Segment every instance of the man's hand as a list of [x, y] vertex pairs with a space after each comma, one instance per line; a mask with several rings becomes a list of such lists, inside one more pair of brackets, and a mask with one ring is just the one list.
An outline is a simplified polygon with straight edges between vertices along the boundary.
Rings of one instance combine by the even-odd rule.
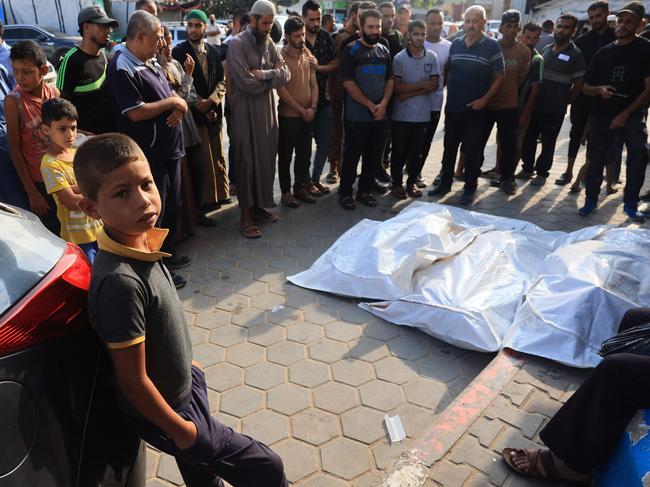
[[629, 116], [629, 112], [623, 111], [617, 115], [612, 121], [609, 128], [613, 130], [616, 129], [624, 127], [626, 123]]
[[385, 115], [386, 109], [386, 104], [382, 102], [375, 107], [375, 111], [373, 115], [375, 120], [379, 121], [383, 119]]
[[187, 102], [183, 99], [177, 95], [173, 97], [174, 103], [174, 110], [180, 111], [184, 116], [188, 111], [188, 107]]
[[311, 69], [312, 69], [316, 72], [319, 72], [320, 68], [320, 67], [317, 60], [313, 57], [309, 57], [309, 62]]
[[184, 70], [187, 75], [192, 75], [195, 66], [195, 62], [193, 58], [189, 55], [191, 54], [186, 54], [186, 58], [184, 62]]
[[256, 70], [251, 70], [251, 74], [258, 80], [262, 80], [262, 78], [263, 74], [261, 70], [255, 69]]
[[313, 121], [315, 117], [316, 112], [313, 108], [309, 107], [311, 108], [306, 109], [304, 114], [302, 116], [304, 121], [309, 122]]
[[200, 112], [205, 113], [209, 112], [214, 104], [212, 100], [210, 99], [203, 99], [195, 103], [195, 108], [199, 110]]
[[615, 91], [615, 87], [614, 87], [610, 85], [604, 85], [596, 87], [598, 88], [598, 96], [602, 97], [604, 99], [610, 99]]
[[186, 420], [179, 431], [174, 436], [172, 439], [177, 447], [182, 450], [187, 449], [194, 445], [196, 441], [198, 435], [198, 431], [196, 425], [191, 421]]
[[167, 118], [166, 121], [166, 125], [169, 127], [174, 127], [181, 123], [184, 117], [184, 113], [178, 110], [174, 110]]
[[439, 86], [439, 82], [438, 78], [431, 78], [431, 79], [423, 83], [423, 89], [430, 92], [434, 92], [438, 90]]
[[479, 98], [467, 104], [467, 106], [473, 109], [478, 111], [483, 109], [487, 106], [487, 101], [483, 98]]
[[50, 207], [47, 200], [35, 189], [28, 194], [28, 198], [31, 211], [38, 216], [43, 216], [49, 211]]

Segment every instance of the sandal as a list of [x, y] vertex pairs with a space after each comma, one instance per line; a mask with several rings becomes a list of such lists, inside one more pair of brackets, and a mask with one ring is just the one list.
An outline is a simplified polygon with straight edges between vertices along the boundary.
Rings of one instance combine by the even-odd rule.
[[283, 193], [281, 197], [281, 202], [286, 206], [292, 208], [297, 208], [300, 206], [299, 203], [293, 195], [289, 192], [285, 193]]
[[413, 198], [418, 198], [422, 197], [422, 191], [415, 186], [416, 185], [410, 185], [412, 186], [408, 186], [406, 191], [408, 195], [409, 196]]
[[563, 186], [571, 182], [572, 181], [572, 177], [565, 173], [563, 173], [560, 177], [555, 180], [555, 184], [558, 185]]
[[244, 227], [240, 226], [239, 229], [241, 234], [245, 237], [251, 239], [260, 238], [261, 236], [261, 232], [259, 228], [254, 225], [251, 224]]
[[278, 216], [262, 208], [254, 208], [251, 215], [253, 219], [263, 222], [268, 223], [272, 223], [277, 222]]
[[[524, 476], [535, 479], [557, 482], [573, 485], [589, 485], [588, 477], [584, 480], [573, 479], [561, 477], [558, 473], [551, 453], [549, 449], [526, 450], [506, 448], [502, 452], [502, 456], [507, 465], [516, 472]], [[524, 455], [528, 458], [529, 466], [526, 470], [521, 469], [515, 465], [513, 458], [513, 453], [516, 455]], [[540, 464], [543, 469], [540, 469]]]
[[356, 199], [356, 200], [369, 207], [376, 207], [377, 205], [377, 200], [369, 193], [363, 193], [361, 194], [357, 194]]
[[327, 186], [320, 183], [321, 182], [315, 182], [317, 183], [313, 183], [313, 186], [317, 188], [320, 192], [322, 194], [329, 194], [330, 192], [330, 188]]
[[405, 190], [403, 186], [396, 186], [391, 189], [391, 195], [400, 200], [402, 200], [407, 199], [407, 195]]
[[294, 190], [294, 197], [302, 201], [309, 203], [314, 203], [316, 202], [316, 198], [312, 195], [307, 190], [303, 188], [303, 189]]
[[311, 183], [305, 185], [305, 189], [309, 195], [310, 195], [317, 198], [322, 196], [323, 194], [320, 190], [315, 184]]

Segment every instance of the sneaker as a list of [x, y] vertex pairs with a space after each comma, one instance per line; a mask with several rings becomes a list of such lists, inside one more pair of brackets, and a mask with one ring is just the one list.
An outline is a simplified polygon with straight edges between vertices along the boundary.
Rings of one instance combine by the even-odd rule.
[[451, 191], [451, 187], [439, 184], [439, 185], [435, 186], [430, 190], [427, 192], [428, 196], [439, 196], [441, 197], [445, 195]]
[[500, 186], [499, 187], [501, 191], [508, 195], [512, 195], [516, 194], [517, 190], [517, 186], [514, 180], [504, 180], [500, 182]]
[[492, 178], [491, 180], [490, 178], [489, 185], [492, 187], [500, 188], [502, 181], [500, 178]]
[[578, 214], [583, 217], [590, 216], [596, 209], [597, 203], [591, 200], [585, 200], [585, 203], [583, 207], [578, 210]]
[[391, 182], [391, 178], [390, 176], [384, 167], [380, 167], [376, 174], [376, 179], [381, 182], [384, 183], [389, 183]]
[[464, 190], [460, 198], [460, 204], [465, 205], [471, 205], [473, 202], [475, 198], [475, 190]]
[[340, 206], [344, 209], [349, 210], [353, 210], [356, 208], [356, 204], [353, 199], [352, 196], [343, 196], [345, 197], [340, 197], [339, 202]]
[[190, 265], [191, 259], [187, 256], [179, 256], [175, 255], [164, 259], [164, 263], [167, 268], [171, 270], [172, 269], [179, 269], [184, 268]]
[[338, 183], [339, 179], [338, 173], [334, 172], [330, 172], [326, 175], [325, 179], [326, 183], [330, 184], [334, 184]]
[[184, 277], [179, 274], [173, 272], [173, 271], [169, 271], [172, 278], [172, 280], [176, 289], [180, 289], [184, 287], [187, 283], [187, 281]]
[[380, 195], [383, 195], [389, 192], [390, 190], [388, 187], [379, 183], [375, 180], [371, 186], [371, 191], [372, 191]]
[[646, 217], [650, 215], [644, 213], [638, 210], [637, 205], [628, 203], [624, 205], [623, 212], [627, 215], [629, 219], [636, 222], [643, 223]]
[[518, 172], [515, 176], [516, 179], [532, 179], [534, 175], [534, 172], [527, 171], [522, 169], [522, 170]]
[[530, 185], [532, 186], [536, 186], [540, 187], [545, 185], [546, 183], [546, 177], [540, 176], [539, 175], [537, 176], [531, 180]]
[[442, 179], [442, 175], [439, 173], [434, 179], [432, 183], [432, 186], [437, 186], [441, 183]]
[[419, 175], [417, 179], [415, 184], [417, 188], [422, 189], [427, 187], [428, 185], [425, 179], [420, 175]]

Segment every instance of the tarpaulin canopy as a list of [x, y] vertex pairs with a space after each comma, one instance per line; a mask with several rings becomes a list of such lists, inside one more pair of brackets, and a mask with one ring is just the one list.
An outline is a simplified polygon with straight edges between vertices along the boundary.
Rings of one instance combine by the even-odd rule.
[[363, 220], [339, 238], [308, 270], [288, 278], [292, 283], [304, 287], [378, 302], [363, 302], [360, 307], [395, 324], [420, 328], [431, 335], [454, 345], [472, 350], [495, 351], [505, 347], [545, 357], [576, 367], [593, 367], [601, 360], [597, 353], [602, 342], [616, 333], [619, 320], [628, 308], [650, 304], [650, 231], [594, 225], [572, 233], [544, 230], [529, 222], [483, 214], [432, 203], [414, 202], [393, 219], [382, 222]]

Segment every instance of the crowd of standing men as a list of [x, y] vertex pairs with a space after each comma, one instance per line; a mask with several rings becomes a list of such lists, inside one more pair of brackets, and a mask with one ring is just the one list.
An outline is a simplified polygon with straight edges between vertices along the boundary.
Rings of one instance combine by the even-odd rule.
[[[172, 48], [171, 34], [158, 19], [154, 0], [139, 0], [127, 26], [125, 41], [116, 47], [110, 60], [104, 50], [117, 23], [96, 6], [85, 9], [78, 15], [82, 44], [68, 52], [59, 66], [57, 89], [42, 83], [43, 67], [36, 61], [40, 84], [22, 66], [27, 51], [41, 49], [28, 41], [16, 44], [8, 69], [19, 67], [12, 74], [0, 67], [0, 86], [9, 95], [13, 75], [18, 83], [5, 105], [8, 147], [18, 178], [12, 179], [23, 194], [2, 197], [34, 211], [56, 232], [55, 204], [39, 169], [47, 144], [40, 144], [37, 132], [42, 102], [59, 96], [72, 102], [78, 113], [78, 129], [91, 135], [119, 131], [134, 139], [147, 157], [164, 205], [160, 223], [171, 231], [162, 250], [172, 254], [166, 264], [172, 269], [189, 265], [189, 258], [175, 254], [173, 242], [190, 234], [192, 225], [216, 226], [208, 215], [236, 195], [241, 213], [239, 231], [248, 239], [262, 236], [258, 222], [275, 223], [273, 191], [277, 160], [282, 204], [295, 209], [302, 202], [313, 203], [339, 181], [339, 204], [350, 211], [358, 204], [377, 206], [376, 194], [390, 193], [396, 198], [420, 197], [427, 184], [420, 176], [444, 107], [444, 150], [442, 168], [428, 194], [440, 197], [450, 192], [455, 178], [465, 181], [460, 203], [472, 204], [482, 174], [509, 196], [517, 192], [516, 179], [531, 179], [530, 185], [544, 186], [554, 159], [556, 141], [569, 104], [572, 124], [567, 169], [556, 182], [579, 192], [582, 179], [586, 185], [586, 200], [579, 213], [585, 217], [595, 211], [604, 171], [607, 166], [607, 192], [615, 192], [623, 145], [627, 148], [627, 172], [623, 210], [632, 219], [644, 218], [638, 207], [647, 161], [647, 107], [650, 96], [650, 43], [638, 35], [643, 29], [644, 5], [632, 2], [617, 12], [615, 28], [608, 25], [609, 4], [601, 0], [588, 7], [591, 31], [574, 39], [579, 19], [563, 13], [554, 25], [521, 24], [519, 11], [509, 10], [502, 15], [499, 41], [485, 34], [486, 10], [478, 4], [466, 9], [462, 34], [451, 42], [443, 38], [443, 13], [432, 8], [423, 20], [411, 20], [408, 5], [396, 10], [394, 3], [353, 2], [344, 29], [331, 33], [325, 29], [318, 0], [304, 2], [301, 16], [290, 17], [282, 27], [285, 43], [280, 49], [272, 39], [277, 11], [272, 1], [257, 0], [249, 12], [235, 11], [232, 30], [220, 46], [207, 36], [215, 21], [198, 9], [186, 15], [187, 40]], [[481, 172], [486, 144], [496, 124], [498, 150], [495, 168]], [[578, 148], [587, 139], [587, 162], [573, 181], [573, 170]], [[230, 145], [227, 164], [222, 142], [223, 117], [227, 122]], [[185, 280], [176, 273], [173, 280], [180, 288]], [[322, 181], [327, 159], [331, 169]]]

